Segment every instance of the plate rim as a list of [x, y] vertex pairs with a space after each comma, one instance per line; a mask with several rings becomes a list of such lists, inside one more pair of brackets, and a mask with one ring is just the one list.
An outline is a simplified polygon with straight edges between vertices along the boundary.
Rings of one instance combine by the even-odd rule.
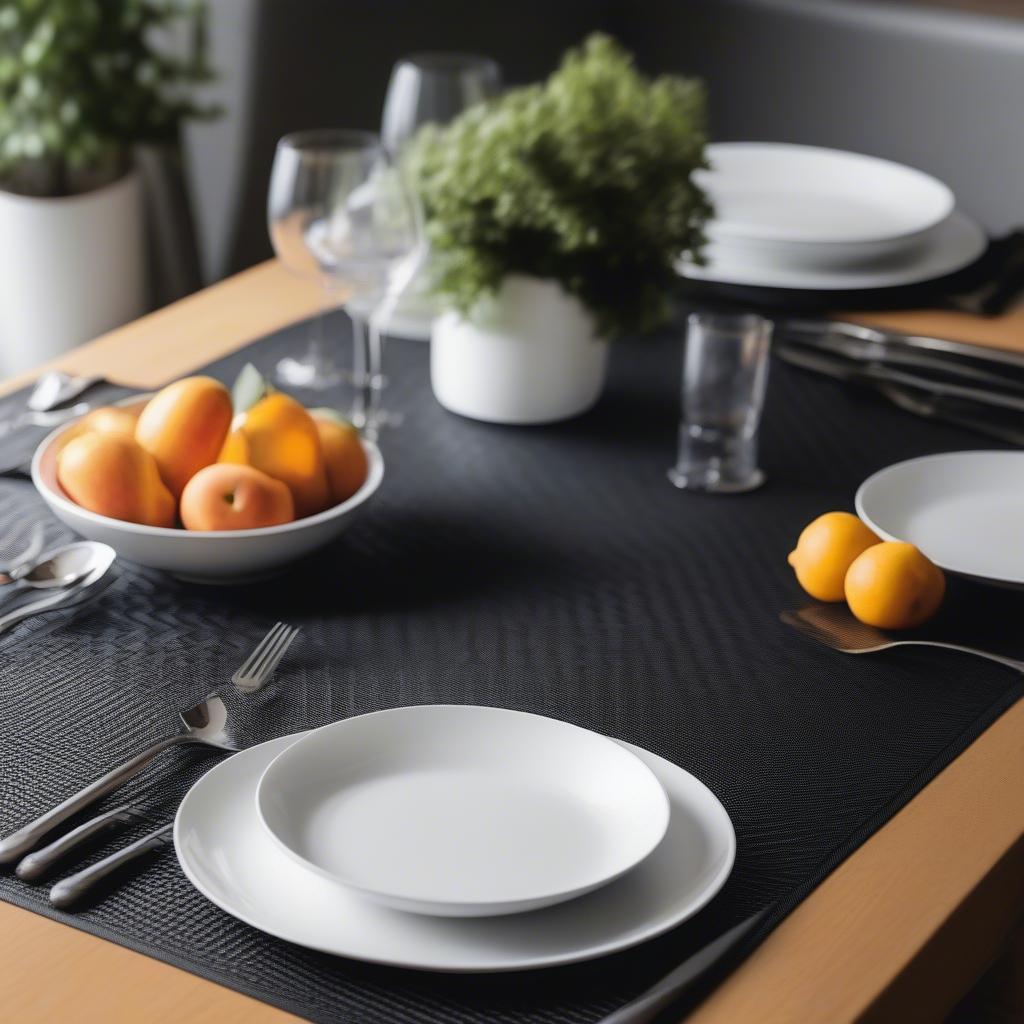
[[671, 821], [671, 803], [657, 775], [643, 759], [627, 749], [630, 758], [638, 764], [658, 796], [660, 820], [652, 833], [654, 837], [642, 855], [611, 874], [564, 891], [546, 891], [535, 895], [477, 900], [444, 900], [407, 892], [372, 889], [341, 877], [306, 857], [291, 847], [271, 828], [264, 815], [260, 798], [267, 776], [279, 762], [306, 740], [323, 731], [346, 726], [353, 722], [405, 712], [417, 713], [428, 709], [435, 711], [472, 709], [543, 721], [597, 738], [618, 748], [622, 746], [618, 741], [599, 733], [550, 716], [492, 705], [431, 703], [398, 706], [345, 718], [308, 732], [280, 752], [264, 769], [256, 785], [254, 805], [258, 821], [263, 831], [283, 853], [305, 870], [312, 871], [334, 884], [342, 885], [370, 899], [395, 906], [398, 902], [420, 905], [425, 913], [446, 917], [441, 911], [427, 907], [467, 908], [486, 906], [508, 908], [481, 916], [497, 916], [503, 913], [528, 912], [528, 907], [518, 912], [514, 908], [540, 900], [550, 900], [549, 906], [576, 898], [613, 882], [635, 868], [654, 852], [665, 838]]
[[[807, 292], [859, 292], [918, 286], [942, 279], [965, 269], [977, 261], [988, 248], [989, 240], [980, 224], [963, 211], [956, 208], [946, 220], [928, 231], [950, 246], [955, 237], [964, 249], [957, 262], [941, 268], [914, 272], [912, 263], [905, 268], [886, 272], [872, 271], [874, 279], [865, 281], [866, 271], [812, 271], [789, 270], [782, 280], [765, 280], [759, 268], [745, 268], [736, 272], [722, 271], [681, 258], [676, 263], [677, 274], [687, 281], [734, 287], [767, 289], [774, 291]], [[925, 237], [922, 242], [926, 247], [937, 245], [936, 238]], [[806, 279], [801, 282], [800, 277], [811, 273], [815, 275], [809, 284]]]
[[[868, 512], [864, 503], [865, 495], [869, 487], [876, 484], [878, 479], [891, 473], [898, 473], [911, 464], [943, 460], [957, 460], [961, 458], [980, 455], [1017, 457], [1024, 460], [1024, 450], [990, 449], [967, 449], [933, 453], [902, 460], [881, 468], [870, 475], [858, 486], [854, 499], [856, 513], [866, 525], [886, 541], [905, 541], [905, 538], [898, 537], [881, 527]], [[969, 569], [960, 568], [929, 557], [942, 570], [956, 576], [984, 583], [990, 583], [1015, 587], [1024, 587], [1024, 576], [1012, 577], [978, 573]]]
[[[721, 801], [708, 786], [691, 773], [663, 757], [624, 740], [614, 739], [642, 759], [651, 758], [667, 771], [677, 772], [704, 791], [709, 799], [722, 826], [726, 845], [725, 854], [716, 872], [699, 895], [680, 911], [659, 919], [631, 937], [608, 941], [571, 954], [524, 957], [514, 960], [494, 960], [469, 967], [437, 962], [429, 963], [423, 957], [414, 962], [407, 957], [372, 957], [302, 942], [264, 927], [242, 910], [230, 907], [210, 891], [192, 869], [183, 853], [182, 820], [193, 793], [211, 774], [225, 768], [230, 758], [217, 763], [193, 785], [180, 804], [174, 820], [173, 836], [175, 852], [179, 865], [189, 882], [211, 903], [235, 919], [283, 941], [319, 952], [363, 962], [443, 974], [495, 974], [538, 969], [586, 962], [641, 945], [667, 932], [693, 917], [719, 893], [731, 874], [735, 864], [737, 843], [734, 824]], [[295, 733], [265, 741], [246, 750], [254, 750], [265, 745], [289, 740], [293, 742], [312, 730], [301, 730]], [[558, 908], [545, 908], [536, 913], [549, 913]], [[396, 913], [381, 907], [380, 913]]]
[[709, 224], [709, 238], [717, 235], [723, 239], [785, 244], [801, 244], [810, 246], [865, 245], [912, 240], [937, 227], [955, 211], [955, 194], [950, 186], [936, 176], [915, 166], [892, 159], [859, 152], [820, 145], [762, 140], [728, 140], [710, 143], [706, 149], [710, 167], [702, 170], [703, 175], [713, 174], [715, 170], [713, 160], [716, 151], [747, 149], [841, 159], [855, 164], [872, 165], [916, 180], [943, 200], [935, 206], [942, 213], [910, 229], [880, 234], [826, 237], [789, 232], [784, 234], [751, 233], [747, 228], [729, 228], [727, 221], [723, 231], [721, 222]]

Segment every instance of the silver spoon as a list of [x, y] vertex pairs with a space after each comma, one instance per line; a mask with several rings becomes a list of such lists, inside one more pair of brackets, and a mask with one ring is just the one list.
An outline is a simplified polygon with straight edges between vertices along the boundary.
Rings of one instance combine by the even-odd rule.
[[989, 651], [952, 643], [922, 639], [895, 639], [880, 629], [860, 622], [844, 607], [832, 604], [809, 604], [798, 609], [783, 611], [780, 615], [781, 620], [811, 639], [846, 654], [867, 654], [903, 646], [922, 646], [956, 651], [987, 659], [1019, 672], [1024, 672], [1024, 662]]
[[61, 371], [50, 371], [40, 376], [27, 400], [27, 405], [30, 410], [41, 412], [49, 411], [77, 397], [102, 380], [99, 376], [76, 377]]
[[172, 747], [184, 744], [198, 744], [233, 752], [240, 749], [233, 735], [228, 708], [219, 696], [211, 695], [203, 701], [180, 714], [181, 725], [178, 731], [161, 739], [119, 767], [112, 770], [63, 802], [0, 841], [0, 864], [8, 864], [18, 860], [31, 849], [59, 824], [121, 786], [136, 775], [159, 754]]
[[22, 586], [34, 589], [47, 589], [67, 587], [83, 579], [101, 565], [109, 566], [113, 559], [114, 552], [108, 545], [90, 541], [70, 543], [46, 553], [37, 560], [22, 563], [8, 572], [0, 572], [0, 587], [18, 583]]

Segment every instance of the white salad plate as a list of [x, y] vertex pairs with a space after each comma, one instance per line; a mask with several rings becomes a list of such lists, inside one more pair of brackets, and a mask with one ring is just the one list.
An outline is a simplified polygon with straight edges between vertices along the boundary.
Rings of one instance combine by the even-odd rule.
[[705, 265], [700, 266], [688, 260], [681, 260], [678, 266], [679, 273], [688, 279], [743, 286], [818, 291], [851, 291], [903, 286], [934, 280], [968, 267], [985, 252], [988, 244], [985, 234], [978, 224], [962, 213], [956, 212], [924, 236], [909, 255], [902, 253], [858, 266], [838, 267], [817, 266], [797, 267], [769, 257], [760, 258], [751, 255], [739, 260], [732, 252], [725, 253], [713, 243], [705, 247]]
[[911, 542], [943, 570], [980, 581], [1015, 587], [1024, 586], [1024, 451], [966, 451], [931, 455], [898, 463], [873, 474], [858, 489], [855, 501], [857, 513], [883, 539]]
[[906, 241], [935, 228], [953, 212], [955, 199], [949, 187], [924, 172], [887, 160], [861, 154], [804, 145], [755, 142], [712, 143], [705, 152], [711, 168], [697, 172], [694, 179], [705, 189], [716, 211], [706, 230], [711, 240], [741, 240], [745, 242], [841, 246]]
[[579, 899], [529, 913], [486, 918], [446, 918], [406, 913], [383, 907], [297, 863], [268, 836], [255, 811], [256, 785], [266, 767], [298, 738], [291, 735], [250, 748], [220, 763], [195, 784], [179, 807], [174, 826], [175, 848], [184, 873], [202, 894], [227, 913], [273, 936], [316, 950], [365, 961], [433, 971], [476, 973], [522, 970], [585, 961], [634, 946], [665, 932], [698, 912], [721, 889], [733, 866], [736, 839], [728, 814], [711, 792], [693, 776], [658, 756], [622, 743], [654, 772], [668, 797], [672, 811], [667, 835], [650, 856], [624, 877]]
[[390, 907], [404, 911], [445, 916], [477, 917], [526, 912], [578, 897], [616, 879], [644, 860], [662, 840], [669, 825], [669, 801], [655, 775], [641, 759], [605, 736], [550, 718], [501, 708], [458, 705], [429, 705], [402, 707], [349, 718], [314, 731], [282, 752], [264, 773], [257, 787], [256, 809], [272, 840], [302, 867]]

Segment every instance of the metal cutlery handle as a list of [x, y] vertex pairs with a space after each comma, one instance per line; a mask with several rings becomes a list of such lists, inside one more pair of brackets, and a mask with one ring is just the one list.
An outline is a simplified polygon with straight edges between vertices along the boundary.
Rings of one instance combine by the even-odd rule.
[[17, 864], [16, 875], [24, 881], [35, 882], [49, 874], [55, 865], [97, 835], [119, 829], [145, 818], [145, 813], [136, 807], [122, 806], [98, 815], [75, 828], [45, 847], [27, 855]]
[[679, 999], [694, 985], [729, 954], [765, 917], [768, 911], [764, 909], [741, 922], [698, 951], [636, 998], [604, 1018], [600, 1024], [646, 1024]]
[[14, 417], [0, 422], [0, 437], [12, 431], [24, 426], [55, 427], [69, 421], [90, 411], [92, 407], [88, 402], [82, 402], [69, 408], [50, 411], [29, 411], [23, 412]]
[[1024, 398], [968, 386], [934, 380], [898, 370], [888, 368], [877, 363], [860, 366], [856, 372], [865, 379], [885, 383], [903, 384], [939, 396], [946, 396], [970, 401], [982, 406], [988, 406], [1020, 412], [1024, 412]]
[[126, 864], [152, 851], [159, 850], [170, 844], [172, 837], [173, 823], [168, 823], [157, 830], [85, 869], [56, 883], [50, 890], [49, 899], [52, 905], [62, 909], [72, 906], [83, 898], [95, 884]]
[[1024, 673], [1024, 662], [991, 652], [967, 646], [944, 642], [924, 640], [902, 640], [894, 642], [894, 646], [922, 646], [945, 649], [973, 655], [992, 661], [1019, 672]]
[[70, 593], [65, 589], [58, 589], [54, 593], [23, 605], [0, 617], [0, 634], [30, 616], [77, 606], [99, 596], [114, 580], [113, 576], [105, 580], [97, 580], [90, 584], [78, 585], [72, 588]]
[[186, 734], [178, 734], [160, 740], [119, 767], [113, 769], [77, 793], [15, 832], [0, 840], [0, 864], [9, 864], [20, 859], [31, 850], [55, 827], [72, 816], [121, 786], [136, 775], [156, 756], [170, 747], [196, 741]]

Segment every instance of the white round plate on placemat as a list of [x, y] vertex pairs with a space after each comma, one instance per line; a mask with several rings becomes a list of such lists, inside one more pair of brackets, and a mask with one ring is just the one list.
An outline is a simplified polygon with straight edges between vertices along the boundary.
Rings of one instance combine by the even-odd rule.
[[883, 539], [911, 542], [942, 569], [983, 582], [1024, 588], [1024, 451], [964, 451], [920, 457], [892, 465], [872, 475], [858, 489], [855, 500], [858, 516]]
[[814, 245], [854, 245], [912, 239], [937, 226], [953, 212], [955, 197], [946, 185], [926, 173], [894, 162], [862, 154], [805, 145], [758, 142], [733, 142], [708, 145], [706, 153], [710, 168], [696, 172], [695, 181], [707, 191], [716, 212], [706, 229], [711, 240]]
[[384, 908], [300, 865], [270, 840], [254, 809], [257, 784], [266, 767], [304, 733], [251, 747], [218, 764], [192, 788], [180, 806], [173, 830], [177, 854], [186, 876], [206, 897], [230, 915], [276, 937], [320, 951], [371, 962], [425, 970], [470, 973], [512, 971], [585, 961], [634, 946], [665, 932], [695, 914], [720, 890], [733, 866], [736, 838], [726, 811], [712, 793], [692, 775], [663, 759], [632, 745], [621, 744], [651, 768], [671, 801], [669, 832], [652, 854], [623, 878], [575, 900], [532, 912], [489, 918], [438, 918]]
[[442, 916], [477, 917], [524, 912], [578, 897], [620, 877], [647, 857], [661, 841], [669, 824], [669, 801], [653, 772], [640, 759], [611, 739], [555, 719], [496, 707], [465, 705], [418, 705], [347, 718], [310, 733], [283, 752], [265, 771], [257, 788], [256, 809], [271, 838], [301, 866], [394, 909]]
[[928, 233], [910, 256], [900, 255], [864, 265], [845, 268], [822, 268], [790, 266], [767, 258], [741, 260], [717, 253], [713, 242], [705, 250], [706, 265], [699, 266], [687, 260], [679, 261], [678, 272], [688, 279], [724, 284], [796, 290], [829, 291], [852, 291], [904, 286], [936, 280], [963, 269], [976, 261], [986, 250], [988, 242], [984, 232], [975, 222], [962, 213], [954, 212], [948, 219]]

